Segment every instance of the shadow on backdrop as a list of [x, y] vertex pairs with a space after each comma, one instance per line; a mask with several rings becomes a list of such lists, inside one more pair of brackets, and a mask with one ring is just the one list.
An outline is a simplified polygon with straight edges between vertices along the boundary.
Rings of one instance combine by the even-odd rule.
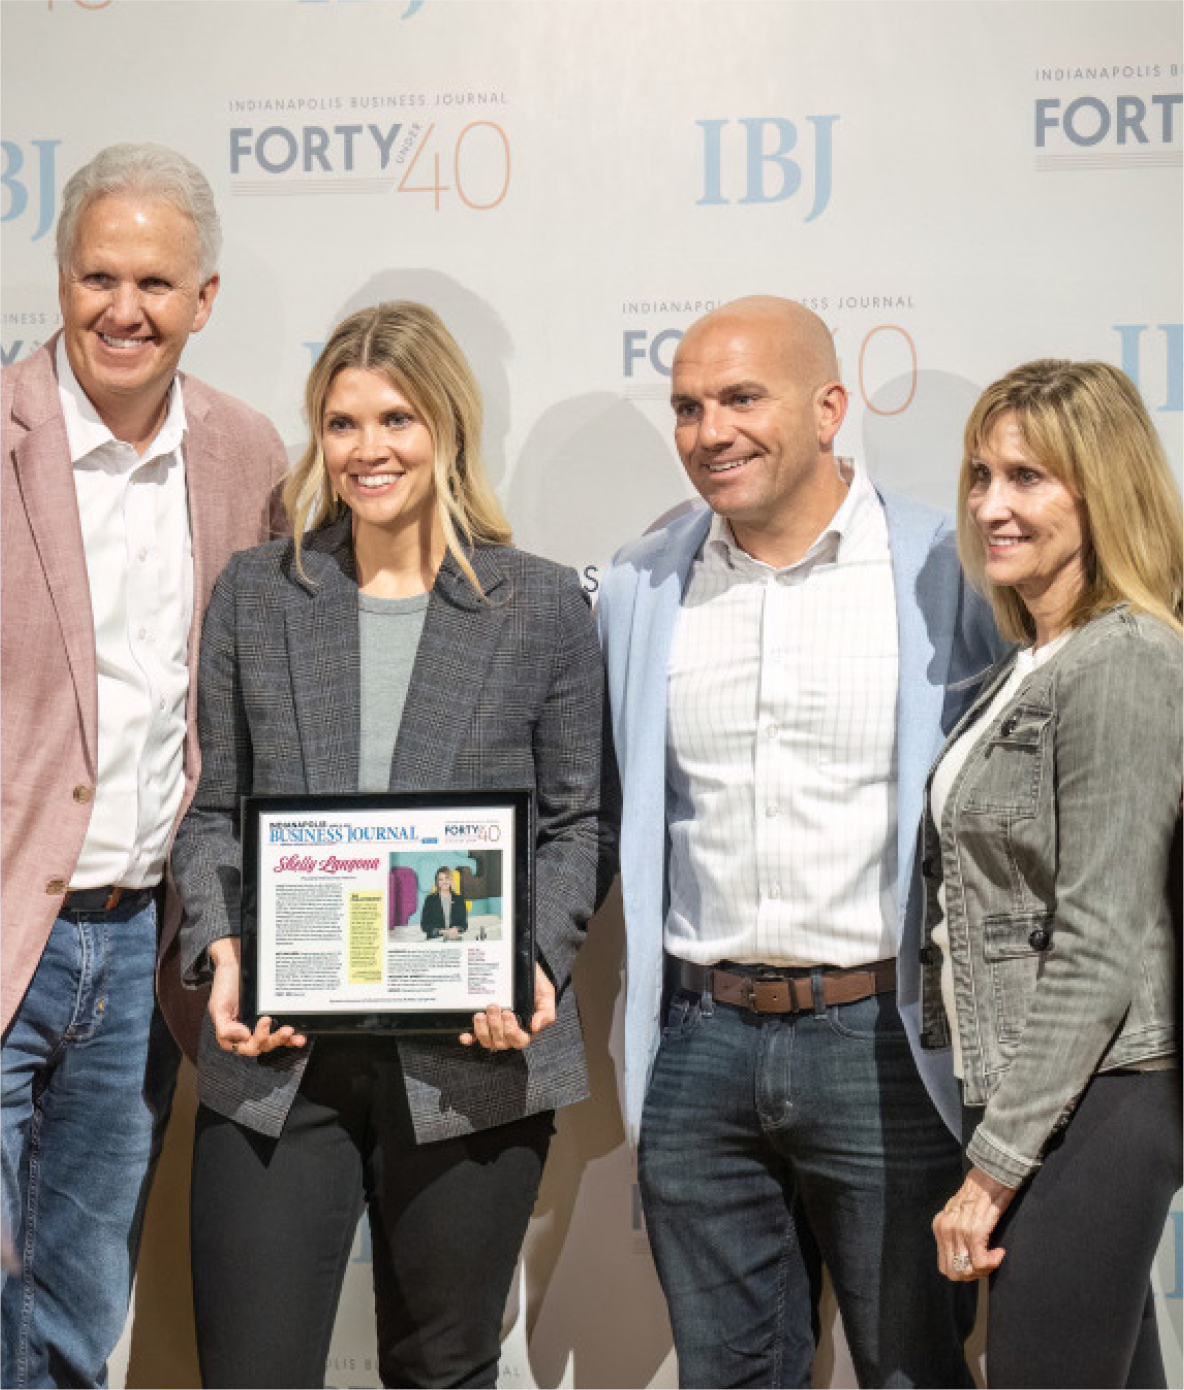
[[618, 885], [590, 926], [588, 940], [576, 961], [575, 978], [588, 1059], [591, 1097], [561, 1112], [524, 1256], [526, 1301], [525, 1319], [532, 1377], [541, 1388], [561, 1385], [570, 1363], [572, 1385], [612, 1388], [648, 1385], [671, 1352], [672, 1340], [663, 1299], [639, 1219], [632, 1153], [626, 1142], [618, 1091], [617, 1070], [623, 1002], [624, 927]]
[[955, 503], [965, 423], [982, 390], [977, 384], [954, 374], [931, 370], [917, 372], [915, 394], [907, 410], [895, 415], [875, 414], [875, 408], [887, 409], [905, 396], [912, 378], [897, 378], [886, 382], [874, 396], [863, 420], [863, 454], [873, 480], [949, 512]]
[[669, 509], [686, 496], [689, 488], [669, 437], [661, 433], [636, 406], [614, 393], [600, 392], [569, 398], [547, 409], [536, 421], [525, 440], [505, 499], [516, 540], [523, 548], [584, 570], [588, 564], [604, 565], [622, 544], [645, 531], [656, 515]]
[[194, 1117], [196, 1109], [195, 1074], [191, 1063], [182, 1061], [170, 1120], [149, 1203], [137, 1269], [126, 1384], [129, 1390], [181, 1390], [200, 1385], [193, 1321], [188, 1216]]

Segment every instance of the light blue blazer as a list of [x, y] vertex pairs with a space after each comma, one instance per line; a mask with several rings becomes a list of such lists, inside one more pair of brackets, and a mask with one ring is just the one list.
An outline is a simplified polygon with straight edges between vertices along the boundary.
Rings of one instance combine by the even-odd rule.
[[[689, 569], [709, 529], [711, 511], [701, 507], [623, 548], [604, 577], [599, 597], [598, 620], [608, 671], [614, 741], [622, 786], [621, 875], [627, 938], [625, 1109], [630, 1136], [636, 1141], [652, 1064], [658, 1048], [663, 984], [663, 929], [667, 906], [666, 759], [667, 673], [671, 642]], [[920, 1048], [918, 998], [923, 897], [916, 851], [925, 782], [930, 765], [986, 672], [1004, 650], [985, 604], [963, 584], [950, 517], [924, 504], [877, 490], [885, 510], [897, 597], [900, 680], [898, 712], [898, 1004], [923, 1078], [944, 1120], [960, 1138], [960, 1101], [948, 1051], [927, 1051]]]

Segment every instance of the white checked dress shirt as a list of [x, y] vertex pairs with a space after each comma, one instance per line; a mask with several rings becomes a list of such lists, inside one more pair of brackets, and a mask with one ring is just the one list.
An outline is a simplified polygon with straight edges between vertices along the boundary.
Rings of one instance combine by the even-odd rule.
[[183, 792], [183, 748], [188, 681], [187, 652], [193, 605], [193, 564], [182, 447], [186, 424], [180, 389], [173, 383], [165, 422], [143, 456], [111, 434], [78, 384], [60, 340], [56, 357], [60, 394], [79, 509], [95, 631], [98, 693], [98, 762], [94, 805], [88, 831], [70, 886], [76, 889], [118, 884], [128, 887], [152, 886], [161, 879], [172, 826]]
[[779, 570], [754, 559], [737, 545], [726, 522], [717, 515], [690, 573], [674, 637], [668, 675], [667, 812], [670, 841], [670, 902], [665, 927], [665, 946], [672, 955], [703, 965], [726, 960], [781, 965], [857, 966], [895, 955], [896, 731], [899, 664], [895, 591], [884, 511], [867, 477], [856, 472], [840, 510], [801, 561]]

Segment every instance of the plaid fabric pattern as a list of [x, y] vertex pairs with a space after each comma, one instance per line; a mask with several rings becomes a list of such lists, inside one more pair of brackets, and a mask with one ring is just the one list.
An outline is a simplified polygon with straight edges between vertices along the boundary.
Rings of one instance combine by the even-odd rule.
[[[433, 589], [392, 762], [390, 790], [413, 791], [534, 786], [537, 792], [536, 929], [540, 959], [558, 988], [558, 1020], [522, 1053], [493, 1054], [462, 1048], [454, 1038], [403, 1038], [397, 1042], [417, 1138], [422, 1142], [475, 1131], [582, 1099], [588, 1093], [583, 1048], [570, 974], [587, 922], [607, 890], [612, 867], [601, 809], [604, 674], [592, 617], [574, 571], [510, 548], [477, 546], [471, 559], [486, 596], [478, 595], [448, 558]], [[347, 794], [357, 791], [359, 727], [358, 595], [347, 518], [305, 538], [301, 577], [288, 539], [236, 554], [214, 588], [203, 631], [198, 720], [203, 759], [201, 781], [173, 848], [172, 870], [185, 907], [181, 967], [188, 985], [209, 981], [208, 946], [237, 932], [241, 870], [237, 817], [242, 794]], [[279, 1134], [307, 1061], [306, 1052], [281, 1051], [255, 1061], [220, 1051], [207, 1018], [199, 1055], [199, 1096], [212, 1108], [270, 1136]]]

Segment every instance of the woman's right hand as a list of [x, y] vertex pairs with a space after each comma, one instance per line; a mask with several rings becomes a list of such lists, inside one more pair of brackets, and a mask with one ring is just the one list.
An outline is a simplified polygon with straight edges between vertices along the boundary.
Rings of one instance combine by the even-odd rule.
[[280, 1047], [304, 1048], [307, 1038], [286, 1025], [271, 1033], [271, 1019], [266, 1016], [259, 1018], [253, 1033], [239, 1018], [241, 971], [241, 946], [238, 938], [225, 938], [213, 943], [208, 950], [214, 969], [208, 1006], [219, 1047], [224, 1051], [243, 1056], [255, 1057]]

